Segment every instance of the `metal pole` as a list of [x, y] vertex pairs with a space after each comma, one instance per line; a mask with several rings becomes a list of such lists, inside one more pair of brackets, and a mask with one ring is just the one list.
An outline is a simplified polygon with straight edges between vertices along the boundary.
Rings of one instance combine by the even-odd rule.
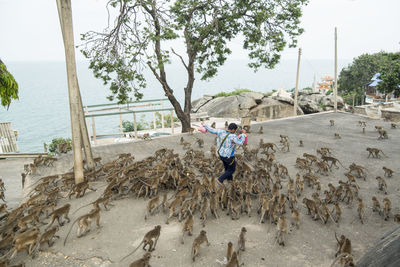
[[335, 69], [334, 71], [335, 75], [334, 92], [334, 111], [337, 112], [337, 78], [338, 80], [337, 72], [337, 29], [335, 26], [335, 67], [334, 65]]
[[134, 127], [135, 139], [138, 139], [137, 127], [136, 114], [134, 111], [133, 115], [134, 123]]
[[298, 55], [297, 73], [296, 76], [296, 84], [294, 100], [294, 105], [293, 116], [297, 116], [298, 97], [298, 86], [299, 78], [300, 64], [301, 52], [301, 48], [299, 48]]
[[81, 135], [79, 120], [79, 96], [78, 89], [76, 85], [76, 69], [73, 33], [72, 17], [71, 0], [57, 0], [57, 5], [62, 32], [65, 50], [66, 64], [68, 83], [68, 87], [70, 107], [71, 126], [73, 150], [75, 183], [77, 184], [84, 181], [83, 166]]
[[153, 112], [153, 125], [154, 131], [156, 128], [156, 114], [157, 113]]
[[173, 110], [171, 110], [171, 132], [173, 136], [174, 134], [174, 125], [173, 114]]

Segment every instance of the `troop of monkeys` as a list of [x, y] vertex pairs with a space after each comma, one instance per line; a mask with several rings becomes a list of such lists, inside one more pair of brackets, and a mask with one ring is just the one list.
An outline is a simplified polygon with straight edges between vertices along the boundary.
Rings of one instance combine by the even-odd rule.
[[[44, 242], [51, 246], [58, 230], [66, 223], [70, 223], [69, 215], [70, 203], [57, 208], [57, 201], [64, 196], [80, 198], [84, 196], [87, 190], [95, 190], [90, 187], [91, 182], [104, 179], [107, 183], [103, 192], [95, 201], [78, 209], [92, 205], [92, 210], [78, 217], [72, 224], [64, 241], [64, 246], [74, 225], [77, 224], [77, 238], [90, 232], [92, 222], [100, 226], [101, 204], [106, 211], [111, 201], [129, 195], [150, 199], [146, 207], [145, 220], [161, 209], [168, 213], [166, 223], [175, 217], [183, 221], [181, 243], [184, 244], [184, 234], [192, 235], [196, 212], [198, 211], [201, 224], [204, 228], [209, 214], [219, 219], [219, 210], [223, 210], [234, 220], [238, 220], [243, 212], [250, 216], [255, 208], [260, 217], [260, 223], [267, 221], [276, 225], [275, 241], [284, 247], [287, 241], [288, 228], [293, 224], [298, 230], [300, 226], [300, 209], [298, 200], [303, 193], [305, 184], [313, 189], [312, 198], [303, 197], [302, 202], [313, 219], [320, 220], [325, 224], [331, 219], [337, 225], [342, 214], [340, 202], [350, 203], [357, 198], [357, 213], [362, 224], [364, 221], [365, 205], [359, 193], [360, 186], [355, 178], [366, 178], [366, 168], [354, 163], [349, 166], [349, 172], [345, 173], [346, 182], [340, 180], [337, 186], [329, 182], [328, 190], [324, 190], [325, 199], [320, 197], [322, 189], [317, 173], [328, 175], [333, 166], [339, 168], [340, 161], [333, 157], [330, 148], [319, 148], [316, 155], [304, 153], [302, 158], [297, 158], [296, 165], [300, 170], [295, 180], [290, 177], [286, 166], [276, 161], [275, 154], [277, 146], [273, 143], [265, 143], [261, 138], [258, 150], [243, 146], [243, 154], [236, 153], [237, 169], [234, 175], [234, 180], [223, 187], [217, 187], [215, 174], [220, 173], [223, 168], [222, 163], [216, 155], [216, 145], [210, 147], [211, 156], [206, 156], [204, 151], [191, 148], [190, 144], [182, 158], [171, 149], [158, 149], [154, 155], [139, 161], [134, 161], [134, 157], [129, 153], [120, 154], [114, 161], [101, 164], [101, 158], [96, 158], [97, 166], [94, 170], [85, 170], [85, 182], [75, 185], [73, 172], [43, 177], [33, 184], [29, 199], [19, 207], [9, 212], [4, 205], [0, 209], [1, 214], [5, 213], [0, 226], [1, 239], [0, 250], [4, 252], [1, 260], [6, 263], [19, 252], [25, 249], [32, 257]], [[149, 249], [141, 258], [133, 262], [130, 266], [150, 266], [151, 252], [155, 249], [162, 227], [158, 225], [146, 234], [139, 245]], [[335, 263], [338, 259], [343, 266], [352, 266], [351, 241], [343, 235], [338, 239], [335, 234], [338, 245]], [[243, 227], [239, 237], [237, 250], [233, 249], [232, 241], [228, 243], [226, 266], [239, 266], [239, 251], [245, 251], [245, 234], [247, 230]], [[372, 199], [373, 211], [378, 213], [387, 221], [391, 215], [391, 201], [385, 197], [381, 206], [375, 195]], [[193, 241], [190, 255], [193, 261], [199, 256], [200, 244], [209, 244], [206, 231], [202, 230]], [[387, 195], [387, 186], [383, 177], [377, 176], [378, 188]], [[289, 137], [281, 135], [281, 144], [289, 152]], [[381, 150], [374, 148], [367, 148], [370, 156], [378, 158]], [[393, 171], [383, 166], [384, 177], [392, 177]], [[41, 233], [39, 226], [49, 217], [46, 228]], [[286, 217], [286, 208], [290, 208], [291, 224]], [[282, 179], [287, 179], [287, 187], [285, 192], [282, 185]], [[204, 141], [198, 138], [199, 149], [204, 146]], [[400, 223], [400, 214], [395, 214], [393, 219]], [[168, 193], [171, 189], [174, 193], [168, 199]], [[137, 248], [125, 257], [121, 261], [135, 252]], [[332, 211], [328, 207], [328, 203], [333, 205]], [[53, 226], [56, 220], [59, 225]], [[254, 198], [257, 203], [254, 208]], [[39, 166], [38, 160], [34, 165]], [[183, 146], [185, 141], [181, 139]]]

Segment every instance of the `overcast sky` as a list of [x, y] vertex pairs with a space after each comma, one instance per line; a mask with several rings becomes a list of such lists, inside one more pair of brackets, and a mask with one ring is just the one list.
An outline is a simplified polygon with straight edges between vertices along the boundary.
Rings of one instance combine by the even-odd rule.
[[[304, 13], [301, 19], [305, 33], [299, 38], [299, 45], [303, 50], [303, 56], [307, 59], [325, 59], [332, 58], [334, 53], [333, 48], [334, 26], [338, 27], [338, 56], [342, 59], [351, 59], [365, 53], [372, 53], [382, 51], [400, 51], [400, 0], [310, 0], [309, 5], [304, 8]], [[64, 60], [64, 51], [55, 0], [0, 0], [0, 57], [4, 62], [11, 61]], [[91, 30], [102, 30], [106, 24], [107, 16], [105, 6], [106, 0], [72, 0], [75, 41], [79, 45], [79, 34]], [[236, 40], [230, 45], [234, 52], [232, 57], [236, 59], [247, 59], [246, 53], [241, 49], [240, 41]], [[297, 57], [297, 48], [293, 49], [285, 49], [281, 59], [292, 59]], [[77, 60], [83, 59], [82, 55], [77, 51]]]

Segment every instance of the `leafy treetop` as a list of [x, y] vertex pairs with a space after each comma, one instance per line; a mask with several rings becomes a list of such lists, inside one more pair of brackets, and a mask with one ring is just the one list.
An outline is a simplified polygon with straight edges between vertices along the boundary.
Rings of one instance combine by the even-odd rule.
[[0, 93], [1, 105], [8, 108], [11, 103], [12, 99], [17, 100], [18, 98], [18, 84], [15, 80], [11, 73], [8, 72], [6, 67], [0, 58]]

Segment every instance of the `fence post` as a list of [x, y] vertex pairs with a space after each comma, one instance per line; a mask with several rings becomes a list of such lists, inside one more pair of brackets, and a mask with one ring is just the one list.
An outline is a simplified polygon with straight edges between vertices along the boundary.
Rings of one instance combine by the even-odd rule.
[[137, 113], [133, 112], [134, 126], [135, 139], [138, 139], [137, 128], [136, 114]]
[[119, 113], [120, 121], [120, 132], [122, 135], [123, 131], [123, 123], [122, 118], [121, 109], [119, 106], [119, 110], [120, 114]]
[[93, 141], [96, 146], [97, 143], [96, 133], [95, 126], [95, 117], [92, 117], [92, 127]]
[[[164, 131], [165, 126], [164, 125], [164, 111], [161, 111], [161, 120], [162, 128]], [[161, 107], [161, 109], [164, 109], [163, 101], [160, 101]]]
[[157, 113], [153, 112], [153, 127], [155, 131], [156, 129], [156, 114]]
[[173, 136], [174, 134], [174, 122], [173, 115], [173, 111], [171, 108], [171, 132]]

